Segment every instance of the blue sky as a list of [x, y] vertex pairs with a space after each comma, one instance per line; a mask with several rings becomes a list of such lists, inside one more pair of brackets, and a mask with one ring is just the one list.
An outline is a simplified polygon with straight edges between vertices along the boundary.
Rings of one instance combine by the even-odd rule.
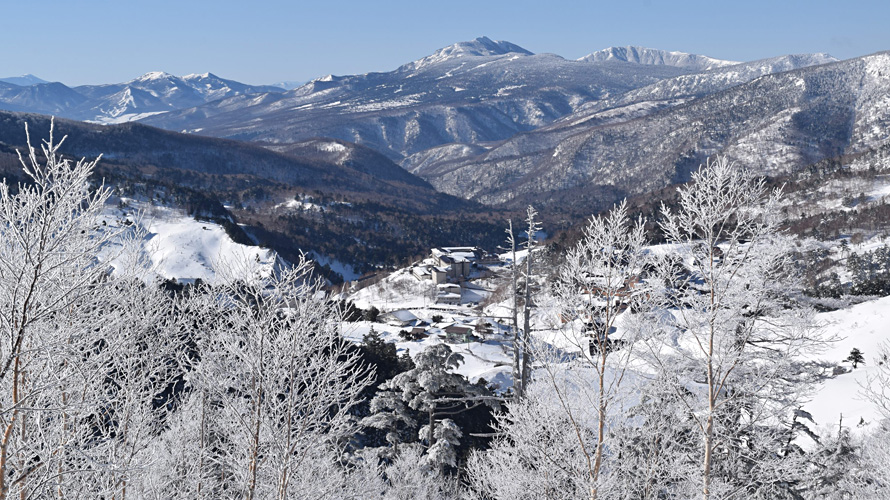
[[0, 77], [30, 74], [71, 85], [127, 81], [149, 71], [165, 71], [176, 74], [212, 72], [223, 77], [256, 84], [287, 80], [303, 81], [330, 73], [339, 75], [389, 70], [449, 44], [482, 36], [515, 43], [533, 52], [552, 52], [570, 59], [613, 45], [637, 45], [702, 54], [730, 60], [750, 60], [792, 53], [827, 52], [842, 59], [890, 49], [890, 1], [711, 0], [703, 1], [614, 0], [609, 2], [548, 0], [402, 1], [301, 1], [157, 0], [150, 2], [127, 0], [10, 0], [0, 4], [4, 20], [0, 36]]

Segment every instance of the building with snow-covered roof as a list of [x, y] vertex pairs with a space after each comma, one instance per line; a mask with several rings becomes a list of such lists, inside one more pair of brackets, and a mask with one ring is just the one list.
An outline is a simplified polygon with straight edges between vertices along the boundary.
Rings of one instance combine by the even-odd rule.
[[394, 326], [402, 327], [415, 324], [419, 320], [411, 311], [405, 310], [398, 310], [383, 314], [378, 317], [381, 321]]
[[455, 284], [442, 284], [437, 285], [436, 304], [460, 305], [461, 301], [462, 295], [460, 286]]
[[477, 262], [482, 252], [476, 247], [443, 247], [431, 249], [431, 257], [436, 263], [438, 267], [442, 267], [448, 270], [447, 276], [449, 280], [459, 281], [467, 279], [470, 274], [471, 264]]
[[448, 278], [448, 269], [444, 267], [436, 266], [429, 264], [420, 264], [412, 267], [411, 272], [418, 280], [430, 280], [435, 284], [439, 284], [446, 283]]

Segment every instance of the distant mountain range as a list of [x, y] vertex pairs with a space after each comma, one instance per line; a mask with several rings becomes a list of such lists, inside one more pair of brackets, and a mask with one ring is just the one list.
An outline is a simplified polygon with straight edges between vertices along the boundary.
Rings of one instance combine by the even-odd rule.
[[318, 78], [291, 90], [245, 86], [204, 74], [179, 78], [156, 72], [124, 84], [72, 88], [47, 83], [24, 87], [0, 82], [0, 103], [43, 113], [77, 112], [99, 123], [140, 118], [139, 122], [171, 130], [252, 142], [278, 152], [304, 154], [311, 150], [335, 159], [341, 146], [359, 152], [366, 162], [375, 153], [396, 162], [443, 192], [496, 207], [514, 208], [531, 201], [554, 210], [597, 210], [624, 196], [647, 192], [688, 179], [689, 172], [715, 154], [726, 154], [763, 174], [781, 174], [829, 158], [890, 144], [890, 55], [883, 53], [842, 61], [825, 54], [798, 54], [740, 63], [705, 56], [637, 47], [611, 47], [571, 61], [554, 54], [535, 54], [515, 44], [483, 37], [451, 45], [388, 72]]
[[561, 117], [579, 110], [587, 103], [619, 95], [664, 79], [693, 72], [687, 68], [665, 64], [641, 64], [615, 60], [591, 62], [568, 60], [553, 54], [535, 54], [515, 44], [482, 38], [454, 44], [388, 72], [348, 76], [324, 76], [285, 93], [256, 96], [240, 96], [143, 119], [145, 123], [173, 130], [181, 130], [234, 139], [274, 143], [295, 141], [317, 136], [331, 137], [367, 145], [397, 160], [426, 149], [451, 142], [474, 143], [503, 140], [548, 124]]
[[0, 82], [2, 82], [20, 86], [28, 86], [32, 85], [49, 83], [51, 83], [47, 81], [30, 74], [20, 76], [16, 77], [10, 77], [0, 78]]
[[71, 119], [101, 123], [119, 123], [157, 114], [194, 106], [237, 95], [284, 92], [282, 88], [274, 86], [253, 86], [221, 78], [209, 73], [188, 75], [180, 77], [161, 72], [151, 72], [128, 82], [113, 84], [79, 86], [71, 88], [59, 82], [50, 83], [31, 75], [0, 79], [0, 109], [16, 111], [50, 114]]
[[670, 52], [654, 49], [632, 46], [625, 47], [612, 47], [589, 54], [578, 61], [593, 62], [620, 61], [648, 65], [666, 65], [696, 71], [702, 71], [740, 64], [736, 61], [729, 61], [716, 59], [705, 56], [678, 52]]

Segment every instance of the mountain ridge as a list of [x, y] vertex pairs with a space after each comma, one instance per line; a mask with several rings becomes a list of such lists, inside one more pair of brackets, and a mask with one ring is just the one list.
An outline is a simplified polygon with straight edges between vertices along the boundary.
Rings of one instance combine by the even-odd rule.
[[[725, 85], [722, 89], [670, 103], [631, 100], [622, 107], [596, 110], [573, 123], [570, 116], [563, 121], [458, 158], [437, 157], [428, 151], [414, 171], [439, 189], [490, 204], [512, 206], [537, 198], [559, 199], [558, 193], [564, 193], [564, 203], [578, 202], [584, 188], [602, 194], [602, 199], [587, 202], [602, 209], [620, 197], [649, 191], [688, 179], [689, 172], [715, 154], [724, 154], [762, 175], [780, 174], [826, 158], [880, 146], [890, 139], [890, 51], [864, 57], [762, 75], [740, 84]], [[462, 153], [461, 149], [451, 148], [446, 153]]]
[[579, 61], [592, 62], [603, 62], [613, 60], [649, 65], [666, 65], [701, 71], [740, 64], [740, 61], [733, 61], [723, 60], [701, 55], [675, 51], [668, 51], [637, 46], [613, 47], [615, 46], [591, 53], [578, 59]]
[[667, 66], [646, 66], [616, 61], [593, 63], [569, 60], [553, 54], [534, 54], [513, 43], [481, 37], [469, 42], [462, 42], [437, 50], [431, 55], [403, 65], [392, 71], [341, 76], [327, 75], [282, 94], [251, 97], [240, 96], [142, 119], [145, 123], [170, 129], [258, 142], [285, 143], [317, 136], [324, 136], [367, 145], [397, 160], [419, 151], [445, 143], [498, 141], [549, 123], [578, 109], [584, 104], [688, 72], [684, 69]]
[[211, 73], [193, 74], [180, 77], [161, 71], [153, 71], [122, 83], [77, 86], [72, 88], [58, 82], [47, 82], [22, 85], [6, 82], [0, 85], [0, 110], [51, 114], [70, 119], [103, 123], [119, 123], [150, 115], [193, 106], [236, 95], [249, 94], [284, 92], [281, 88], [273, 86], [254, 86], [221, 78]]

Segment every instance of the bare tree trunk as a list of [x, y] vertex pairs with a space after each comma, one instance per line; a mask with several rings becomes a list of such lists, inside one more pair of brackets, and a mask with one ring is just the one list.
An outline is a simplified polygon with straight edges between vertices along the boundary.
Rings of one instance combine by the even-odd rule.
[[512, 313], [513, 343], [513, 371], [514, 399], [521, 399], [523, 392], [522, 371], [521, 366], [522, 340], [520, 334], [518, 320], [518, 297], [517, 293], [518, 285], [518, 266], [516, 252], [516, 242], [512, 223], [509, 219], [508, 240], [511, 245], [512, 261], [511, 277], [512, 281], [511, 293], [513, 301]]
[[199, 456], [198, 473], [197, 496], [198, 499], [203, 498], [202, 492], [204, 475], [204, 455], [206, 448], [205, 436], [206, 422], [206, 414], [207, 408], [206, 404], [207, 396], [206, 391], [202, 390], [199, 438]]
[[530, 323], [531, 301], [531, 265], [532, 255], [530, 248], [526, 259], [527, 269], [526, 274], [523, 313], [523, 326], [521, 342], [522, 354], [521, 379], [521, 385], [524, 391], [528, 384], [530, 372], [530, 336], [531, 328]]

